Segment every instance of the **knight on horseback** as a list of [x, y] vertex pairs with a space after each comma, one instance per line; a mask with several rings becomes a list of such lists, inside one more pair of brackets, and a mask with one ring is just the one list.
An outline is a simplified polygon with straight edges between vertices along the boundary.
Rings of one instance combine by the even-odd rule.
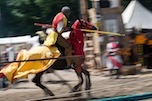
[[[64, 47], [65, 51], [64, 55], [67, 56], [71, 56], [72, 52], [72, 47], [62, 35], [62, 34], [66, 29], [68, 21], [68, 19], [70, 15], [71, 11], [69, 7], [68, 6], [64, 6], [61, 10], [62, 11], [58, 13], [54, 18], [52, 24], [53, 30], [58, 33], [57, 44], [63, 47]], [[67, 64], [67, 66], [71, 66], [72, 62], [71, 59], [67, 58], [66, 60]], [[46, 45], [47, 43], [45, 40], [44, 44]]]

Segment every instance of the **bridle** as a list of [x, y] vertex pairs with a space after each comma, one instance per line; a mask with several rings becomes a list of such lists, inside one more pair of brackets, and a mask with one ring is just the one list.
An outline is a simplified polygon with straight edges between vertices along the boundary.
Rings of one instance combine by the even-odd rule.
[[80, 18], [78, 18], [79, 21], [81, 25], [81, 29], [83, 25], [83, 24]]

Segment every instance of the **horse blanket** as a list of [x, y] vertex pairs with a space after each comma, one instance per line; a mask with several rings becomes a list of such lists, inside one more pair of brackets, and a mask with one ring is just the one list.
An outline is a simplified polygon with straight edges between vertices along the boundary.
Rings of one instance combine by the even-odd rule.
[[77, 21], [76, 20], [72, 26], [72, 28], [75, 30], [72, 30], [70, 34], [69, 39], [67, 39], [68, 41], [72, 46], [74, 50], [74, 55], [83, 55], [84, 57], [84, 49], [83, 51], [84, 47], [84, 39], [83, 32], [80, 30], [77, 29], [81, 29], [80, 26], [78, 19]]
[[[52, 59], [48, 60], [33, 61], [17, 62], [13, 62], [4, 67], [0, 72], [2, 74], [6, 76], [11, 83], [16, 79], [23, 78], [27, 78], [28, 76], [28, 74], [36, 74], [49, 68], [56, 60], [57, 59]], [[60, 55], [60, 53], [57, 47], [53, 46], [52, 45], [56, 42], [57, 38], [57, 33], [53, 32], [49, 34], [45, 42], [43, 42], [47, 44], [46, 45], [48, 45], [49, 43], [49, 46], [46, 46], [45, 45], [41, 46], [36, 47], [29, 50], [21, 50], [18, 54], [16, 59], [17, 61], [24, 60], [42, 59], [49, 58], [58, 58]]]

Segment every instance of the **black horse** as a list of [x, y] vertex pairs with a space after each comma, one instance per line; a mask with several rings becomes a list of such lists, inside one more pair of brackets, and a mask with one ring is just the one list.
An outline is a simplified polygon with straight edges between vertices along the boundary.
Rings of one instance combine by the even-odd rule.
[[[88, 71], [86, 69], [84, 63], [85, 57], [80, 57], [78, 58], [72, 58], [74, 68], [73, 66], [73, 68], [71, 67], [67, 67], [67, 64], [65, 59], [57, 59], [57, 61], [48, 69], [52, 68], [50, 69], [59, 70], [70, 69], [74, 69], [77, 75], [79, 80], [78, 84], [74, 86], [71, 92], [76, 92], [81, 90], [81, 87], [84, 81], [83, 75], [82, 74], [86, 75], [85, 76], [85, 80], [86, 84], [85, 89], [88, 90], [91, 88], [91, 84], [90, 75]], [[55, 96], [54, 95], [47, 87], [42, 84], [40, 78], [41, 80], [42, 75], [48, 70], [41, 72], [37, 74], [36, 75], [33, 79], [32, 81], [39, 87], [47, 94], [51, 96]], [[78, 34], [82, 34], [86, 33], [84, 31], [83, 33], [80, 29], [84, 28], [82, 29], [95, 29], [95, 27], [90, 23], [86, 21], [82, 20], [78, 19], [80, 20], [76, 20], [79, 21], [78, 26], [77, 28], [80, 28], [78, 29], [72, 29], [72, 30], [70, 34], [74, 33], [75, 32], [79, 32], [81, 31], [81, 33], [75, 33]], [[62, 54], [61, 57], [64, 56], [64, 48], [58, 45], [56, 45], [61, 53]], [[79, 30], [79, 31], [75, 31], [75, 30]]]

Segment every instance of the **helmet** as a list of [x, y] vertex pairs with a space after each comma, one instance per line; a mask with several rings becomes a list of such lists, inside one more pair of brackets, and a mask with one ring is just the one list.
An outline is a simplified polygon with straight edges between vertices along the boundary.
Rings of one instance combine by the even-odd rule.
[[71, 11], [69, 7], [68, 6], [64, 6], [63, 8], [62, 6], [61, 12], [67, 17], [69, 17]]

